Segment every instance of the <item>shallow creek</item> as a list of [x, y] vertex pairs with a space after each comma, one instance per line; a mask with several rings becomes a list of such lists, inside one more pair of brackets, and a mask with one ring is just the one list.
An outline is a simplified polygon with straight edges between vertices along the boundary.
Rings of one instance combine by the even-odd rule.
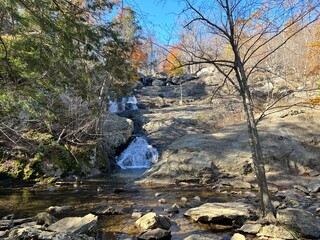
[[[184, 186], [175, 186], [156, 188], [144, 187], [134, 184], [134, 179], [142, 175], [145, 170], [141, 169], [120, 170], [121, 171], [108, 177], [79, 181], [77, 185], [68, 185], [59, 187], [54, 185], [45, 185], [36, 188], [32, 187], [0, 187], [0, 218], [8, 214], [14, 213], [16, 218], [31, 217], [46, 210], [49, 206], [59, 206], [70, 205], [75, 207], [75, 211], [62, 215], [55, 215], [59, 218], [70, 216], [83, 216], [89, 213], [91, 209], [99, 205], [111, 205], [123, 208], [124, 214], [120, 215], [111, 215], [99, 217], [97, 233], [96, 239], [104, 239], [108, 240], [117, 239], [131, 239], [130, 236], [136, 236], [138, 233], [134, 223], [137, 220], [131, 216], [132, 212], [137, 211], [145, 212], [152, 211], [162, 214], [168, 215], [164, 210], [169, 208], [175, 203], [182, 207], [180, 213], [171, 215], [172, 227], [171, 226], [172, 240], [180, 240], [192, 234], [198, 234], [216, 239], [227, 233], [228, 229], [222, 231], [214, 230], [211, 226], [192, 223], [182, 215], [188, 207], [197, 206], [201, 203], [193, 198], [198, 195], [202, 202], [223, 202], [235, 200], [233, 195], [215, 192], [211, 187]], [[162, 197], [168, 202], [162, 205], [157, 201]], [[187, 197], [188, 203], [181, 202], [181, 197]], [[161, 193], [161, 196], [155, 197], [156, 193]]]

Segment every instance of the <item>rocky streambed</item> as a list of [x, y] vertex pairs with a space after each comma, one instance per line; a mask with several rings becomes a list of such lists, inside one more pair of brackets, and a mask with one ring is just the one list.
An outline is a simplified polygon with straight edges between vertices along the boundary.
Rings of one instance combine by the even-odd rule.
[[[136, 134], [146, 134], [151, 142], [159, 151], [159, 160], [148, 170], [127, 170], [108, 177], [86, 180], [75, 178], [68, 181], [25, 187], [0, 187], [0, 231], [0, 239], [147, 239], [200, 240], [287, 239], [320, 239], [320, 178], [319, 159], [320, 153], [319, 142], [320, 114], [317, 108], [297, 107], [268, 116], [259, 124], [270, 190], [274, 206], [277, 210], [276, 222], [267, 222], [261, 217], [257, 185], [253, 171], [247, 134], [239, 100], [230, 89], [224, 89], [222, 94], [217, 98], [211, 99], [210, 94], [217, 87], [216, 76], [212, 73], [203, 75], [194, 76], [177, 83], [176, 79], [155, 81], [156, 85], [141, 87], [135, 93], [142, 109], [125, 111], [119, 114], [122, 118], [112, 115], [113, 121], [105, 123], [106, 132], [125, 132], [125, 136], [112, 134], [108, 134], [108, 142], [120, 144], [131, 135], [133, 130]], [[264, 97], [270, 93], [269, 87], [254, 90]], [[114, 129], [120, 121], [124, 123], [119, 128]]]

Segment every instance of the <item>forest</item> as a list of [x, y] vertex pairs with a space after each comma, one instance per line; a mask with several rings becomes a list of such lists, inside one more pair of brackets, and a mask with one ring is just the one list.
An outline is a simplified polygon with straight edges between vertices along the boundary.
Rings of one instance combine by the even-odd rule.
[[[177, 9], [173, 9], [175, 22], [165, 39], [146, 24], [148, 13], [143, 12], [141, 1], [117, 0], [2, 0], [0, 4], [0, 220], [0, 239], [110, 239], [320, 239], [320, 163], [320, 111], [320, 2], [316, 0], [293, 1], [289, 0], [270, 1], [250, 0], [177, 0]], [[159, 8], [171, 1], [154, 1], [154, 8]], [[74, 231], [63, 227], [69, 222], [80, 228]], [[21, 219], [31, 219], [35, 226], [23, 226], [28, 220]], [[114, 226], [119, 220], [125, 227]], [[38, 224], [46, 227], [36, 231]]]

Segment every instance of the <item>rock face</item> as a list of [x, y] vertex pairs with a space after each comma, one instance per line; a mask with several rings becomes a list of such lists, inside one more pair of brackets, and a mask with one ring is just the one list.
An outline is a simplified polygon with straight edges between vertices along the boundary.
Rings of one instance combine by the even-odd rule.
[[301, 209], [288, 208], [288, 209], [281, 210], [277, 212], [277, 220], [281, 223], [289, 227], [300, 235], [304, 238], [319, 239], [320, 237], [320, 219], [312, 215], [312, 214]]
[[151, 212], [144, 215], [144, 216], [137, 220], [135, 224], [139, 229], [142, 232], [152, 229], [160, 228], [162, 229], [169, 230], [171, 226], [171, 222], [170, 221], [167, 217], [160, 215], [159, 215], [155, 213]]
[[252, 216], [252, 207], [246, 204], [238, 202], [230, 202], [228, 203], [207, 203], [195, 208], [190, 209], [184, 213], [185, 216], [191, 219], [196, 222], [213, 223], [223, 223], [232, 225], [232, 221], [237, 220], [243, 220], [248, 219]]
[[97, 217], [92, 214], [89, 214], [83, 217], [70, 217], [64, 218], [60, 220], [48, 227], [48, 230], [54, 231], [54, 232], [78, 234], [82, 234], [87, 232], [91, 230], [96, 224], [97, 220]]
[[[244, 173], [244, 168], [248, 163], [252, 165], [251, 154], [248, 138], [247, 127], [245, 123], [237, 124], [226, 127], [217, 132], [210, 134], [197, 133], [196, 131], [185, 132], [185, 135], [172, 142], [163, 152], [158, 162], [151, 167], [145, 174], [146, 178], [138, 182], [146, 184], [174, 184], [183, 181], [191, 181], [202, 182], [201, 177], [204, 169], [210, 169], [213, 180], [217, 171]], [[260, 131], [261, 141], [266, 163], [267, 172], [272, 171], [286, 173], [304, 173], [310, 169], [319, 170], [320, 165], [319, 162], [320, 148], [315, 145], [313, 139], [320, 139], [320, 135], [317, 129], [320, 129], [319, 113], [307, 112], [299, 112], [298, 115], [292, 115], [282, 118], [276, 115], [261, 122], [258, 126]], [[309, 190], [314, 192], [319, 190], [319, 183], [314, 183], [309, 185]], [[160, 129], [171, 129], [165, 123], [158, 128]], [[272, 176], [280, 178], [282, 174], [277, 174]], [[169, 136], [173, 136], [176, 132], [172, 131]]]

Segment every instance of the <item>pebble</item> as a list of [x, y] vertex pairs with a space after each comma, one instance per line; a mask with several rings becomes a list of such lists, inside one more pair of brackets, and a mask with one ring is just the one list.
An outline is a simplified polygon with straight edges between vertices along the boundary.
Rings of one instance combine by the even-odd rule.
[[189, 200], [185, 197], [182, 197], [181, 200], [183, 202], [187, 202]]
[[157, 201], [161, 204], [166, 204], [167, 203], [166, 199], [162, 198]]
[[158, 197], [162, 195], [162, 193], [161, 192], [157, 192], [156, 194], [155, 192], [155, 197]]
[[201, 201], [201, 198], [199, 196], [195, 196], [194, 199], [195, 200], [199, 202]]

